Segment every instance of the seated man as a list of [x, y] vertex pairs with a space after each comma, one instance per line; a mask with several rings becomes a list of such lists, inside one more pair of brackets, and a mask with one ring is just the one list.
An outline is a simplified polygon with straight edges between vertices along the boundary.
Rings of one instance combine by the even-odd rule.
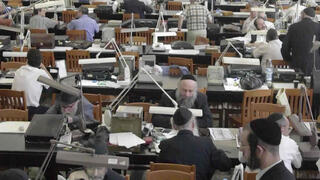
[[77, 19], [73, 20], [67, 25], [67, 29], [70, 30], [86, 30], [86, 40], [92, 42], [93, 40], [94, 35], [99, 32], [99, 27], [96, 21], [88, 16], [88, 8], [81, 6], [78, 11], [77, 15]]
[[250, 23], [249, 31], [252, 30], [260, 30], [263, 28], [260, 26], [264, 25], [267, 30], [271, 29], [271, 28], [275, 29], [275, 27], [273, 23], [267, 20], [267, 17], [265, 13], [264, 12], [260, 12], [257, 14], [257, 18], [256, 19], [260, 18], [263, 19], [263, 23], [264, 22], [262, 25], [262, 21], [258, 22], [252, 21], [251, 25]]
[[46, 10], [44, 9], [34, 9], [34, 17], [33, 15], [30, 19], [30, 24], [29, 22], [30, 29], [46, 29], [44, 30], [48, 31], [48, 28], [54, 28], [58, 23], [58, 21], [51, 19], [50, 19], [45, 16], [46, 12]]
[[242, 29], [242, 33], [246, 33], [248, 32], [250, 28], [257, 16], [257, 12], [255, 11], [250, 11], [250, 16], [243, 22]]
[[257, 45], [253, 52], [253, 56], [257, 58], [260, 57], [262, 57], [261, 65], [262, 67], [266, 67], [266, 62], [268, 59], [275, 60], [275, 59], [279, 60], [283, 59], [281, 52], [282, 42], [279, 40], [277, 32], [275, 29], [269, 29], [267, 33], [266, 38], [267, 43], [262, 42]]
[[189, 165], [196, 165], [196, 180], [210, 180], [216, 168], [222, 171], [228, 171], [232, 166], [230, 159], [226, 155], [222, 150], [218, 150], [213, 143], [210, 137], [200, 137], [194, 136], [193, 132], [196, 125], [195, 119], [190, 111], [186, 108], [180, 107], [174, 114], [172, 122], [173, 128], [179, 131], [176, 137], [161, 141], [159, 146], [160, 150], [159, 158], [159, 162], [169, 163], [173, 163]]
[[39, 103], [43, 88], [44, 87], [48, 90], [49, 86], [43, 84], [37, 81], [37, 80], [39, 76], [43, 76], [47, 78], [52, 78], [50, 74], [46, 69], [42, 63], [42, 56], [39, 50], [35, 49], [30, 49], [27, 54], [27, 60], [28, 58], [27, 64], [19, 68], [15, 73], [15, 74], [11, 90], [23, 91], [25, 92], [27, 107], [28, 105], [29, 120], [31, 120], [34, 114], [41, 114], [45, 113], [48, 109], [48, 108], [40, 105]]
[[144, 18], [144, 14], [145, 12], [147, 13], [151, 13], [152, 11], [152, 9], [148, 6], [144, 4], [145, 3], [138, 0], [124, 0], [124, 8], [126, 13], [134, 13], [139, 14], [142, 19]]
[[11, 26], [13, 22], [12, 19], [8, 19], [8, 15], [11, 13], [15, 13], [14, 9], [12, 12], [11, 9], [11, 8], [4, 6], [6, 5], [2, 2], [0, 2], [0, 25]]
[[[203, 128], [212, 127], [212, 115], [209, 109], [206, 95], [202, 93], [198, 92], [197, 85], [197, 81], [193, 75], [184, 75], [178, 83], [178, 88], [174, 91], [168, 93], [172, 99], [176, 101], [180, 107], [192, 108], [197, 109], [201, 109], [203, 112], [203, 116], [197, 118], [197, 124], [199, 128]], [[166, 115], [153, 115], [152, 120], [152, 124], [157, 127], [171, 128], [170, 120], [170, 116]], [[173, 105], [169, 98], [163, 93], [160, 101], [159, 106], [173, 107]]]
[[266, 22], [262, 17], [257, 17], [259, 18], [256, 18], [253, 24], [253, 28], [250, 28], [250, 29], [246, 35], [245, 36], [245, 44], [249, 43], [250, 41], [250, 43], [259, 42], [266, 42], [266, 38], [265, 35], [256, 35], [256, 40], [253, 40], [252, 37], [251, 31], [256, 30], [270, 30], [268, 29], [273, 28], [274, 30], [274, 26], [267, 26], [266, 24], [267, 20]]
[[[72, 95], [66, 94], [68, 93], [61, 92], [59, 96], [56, 100], [54, 105], [50, 107], [48, 111], [45, 113], [50, 114], [62, 114], [67, 117], [69, 126], [71, 129], [75, 129], [81, 127], [81, 121], [82, 117], [81, 110], [82, 112], [81, 102], [79, 98]], [[99, 122], [95, 120], [93, 116], [93, 106], [84, 96], [83, 98], [83, 110], [85, 121], [87, 125], [88, 128], [95, 127], [98, 123]]]
[[295, 168], [299, 168], [301, 167], [302, 157], [300, 153], [299, 148], [297, 144], [294, 140], [289, 137], [289, 120], [283, 115], [279, 113], [272, 113], [267, 119], [270, 121], [276, 122], [279, 126], [281, 130], [282, 135], [280, 145], [279, 147], [280, 159], [283, 160], [286, 167], [293, 175], [293, 171], [292, 166], [293, 164]]

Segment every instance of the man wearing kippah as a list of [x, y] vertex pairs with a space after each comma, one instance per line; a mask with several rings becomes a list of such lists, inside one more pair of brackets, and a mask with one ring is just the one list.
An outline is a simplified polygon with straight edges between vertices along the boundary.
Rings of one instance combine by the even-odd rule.
[[[283, 42], [281, 50], [282, 55], [284, 60], [288, 62], [292, 68], [301, 69], [304, 74], [310, 76], [312, 72], [314, 65], [314, 53], [310, 51], [313, 45], [313, 39], [315, 35], [318, 42], [320, 39], [320, 27], [319, 23], [313, 21], [315, 16], [315, 12], [313, 8], [309, 7], [304, 9], [301, 13], [301, 21], [291, 25], [288, 30], [288, 32]], [[315, 55], [315, 66], [318, 70], [320, 67], [319, 56], [319, 52], [320, 51], [316, 50]]]
[[279, 150], [279, 145], [281, 141], [281, 131], [279, 126], [275, 122], [264, 119], [257, 119], [252, 121], [245, 126], [243, 131], [241, 135], [240, 143], [240, 150], [243, 154], [245, 160], [250, 169], [261, 169], [257, 175], [255, 180], [295, 180], [294, 175], [285, 167], [284, 162], [280, 159]]
[[[195, 77], [192, 75], [185, 75], [178, 81], [178, 86], [176, 90], [168, 93], [172, 99], [173, 99], [178, 103], [179, 107], [184, 107], [188, 108], [201, 109], [203, 113], [203, 116], [197, 118], [197, 124], [199, 128], [203, 128], [212, 127], [212, 115], [208, 106], [207, 97], [205, 94], [198, 92], [197, 82]], [[171, 128], [170, 119], [171, 116], [165, 115], [153, 115], [152, 120], [153, 125], [157, 127]], [[174, 106], [170, 99], [163, 93], [160, 101], [159, 106], [172, 107]]]
[[228, 171], [232, 166], [230, 159], [226, 155], [222, 150], [217, 149], [210, 138], [211, 137], [202, 137], [194, 136], [193, 131], [195, 130], [196, 126], [195, 118], [193, 117], [191, 112], [187, 108], [181, 107], [174, 113], [172, 120], [172, 124], [173, 128], [179, 131], [177, 135], [173, 138], [161, 141], [159, 147], [161, 151], [160, 152], [158, 161], [166, 163], [173, 163], [189, 165], [196, 165], [196, 180], [210, 180], [216, 168], [222, 171]]

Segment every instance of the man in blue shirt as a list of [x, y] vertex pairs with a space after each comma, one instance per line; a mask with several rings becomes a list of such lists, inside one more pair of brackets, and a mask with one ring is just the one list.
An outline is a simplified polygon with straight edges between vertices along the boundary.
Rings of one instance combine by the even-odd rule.
[[67, 26], [68, 30], [86, 30], [86, 37], [87, 41], [93, 41], [93, 37], [95, 33], [99, 32], [99, 27], [96, 21], [88, 16], [88, 8], [84, 7], [80, 7], [78, 11], [77, 18], [77, 19], [71, 21]]

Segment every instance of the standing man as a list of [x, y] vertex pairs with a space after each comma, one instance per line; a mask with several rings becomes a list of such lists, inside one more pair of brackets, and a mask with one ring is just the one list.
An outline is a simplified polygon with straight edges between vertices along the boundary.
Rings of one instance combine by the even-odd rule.
[[247, 124], [242, 132], [240, 142], [241, 140], [240, 150], [243, 154], [245, 160], [250, 169], [261, 169], [257, 175], [255, 180], [295, 180], [294, 175], [285, 167], [284, 162], [280, 159], [279, 150], [279, 145], [281, 141], [281, 133], [280, 128], [275, 122], [264, 119], [256, 119]]
[[81, 6], [78, 11], [77, 15], [77, 19], [71, 21], [67, 26], [68, 30], [85, 30], [86, 32], [86, 40], [92, 42], [95, 33], [99, 32], [99, 27], [96, 21], [88, 16], [88, 8]]
[[138, 0], [124, 0], [124, 8], [126, 13], [135, 13], [140, 15], [140, 18], [144, 18], [145, 17], [144, 15], [145, 11], [147, 13], [152, 13], [153, 10], [149, 7], [150, 6], [145, 5], [145, 3]]
[[181, 30], [183, 22], [183, 19], [186, 18], [187, 22], [187, 30], [188, 28], [187, 37], [187, 41], [193, 44], [194, 44], [195, 41], [197, 36], [201, 36], [202, 37], [207, 38], [207, 23], [212, 23], [212, 17], [210, 13], [206, 7], [200, 4], [196, 3], [195, 4], [195, 0], [190, 0], [190, 4], [183, 12], [179, 18], [178, 26], [178, 30]]
[[29, 22], [30, 29], [46, 29], [44, 30], [48, 31], [48, 28], [54, 28], [58, 23], [58, 21], [51, 19], [50, 19], [45, 16], [46, 12], [46, 10], [44, 9], [34, 9], [34, 17], [33, 15], [30, 19], [30, 24]]
[[[320, 40], [320, 27], [319, 23], [314, 22], [313, 20], [315, 16], [315, 12], [313, 8], [310, 7], [303, 10], [301, 14], [301, 21], [291, 25], [285, 38], [283, 42], [281, 52], [283, 57], [285, 61], [289, 62], [289, 63], [292, 68], [296, 68], [301, 69], [306, 75], [310, 75], [313, 69], [314, 63], [314, 58], [313, 53], [310, 52], [313, 44], [313, 39], [316, 35], [316, 40]], [[315, 54], [315, 65], [318, 70], [320, 66], [319, 59], [319, 51], [317, 50]]]

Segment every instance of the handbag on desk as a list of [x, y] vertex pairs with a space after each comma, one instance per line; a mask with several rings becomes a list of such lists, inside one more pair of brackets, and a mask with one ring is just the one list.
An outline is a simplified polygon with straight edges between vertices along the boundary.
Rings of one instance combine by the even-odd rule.
[[245, 76], [240, 79], [240, 85], [242, 89], [246, 90], [250, 90], [260, 88], [263, 84], [261, 79], [259, 78], [254, 74], [246, 74]]

